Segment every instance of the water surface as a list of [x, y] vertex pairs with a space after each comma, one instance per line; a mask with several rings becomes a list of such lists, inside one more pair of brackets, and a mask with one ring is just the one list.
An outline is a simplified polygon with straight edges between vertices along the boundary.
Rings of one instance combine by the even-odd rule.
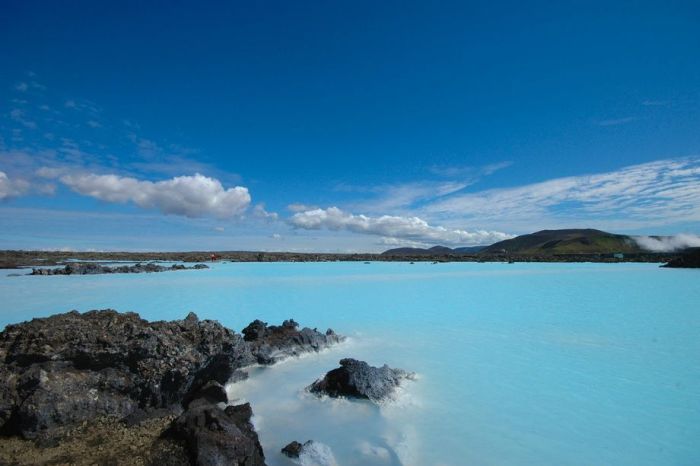
[[[82, 311], [99, 308], [136, 311], [148, 319], [182, 319], [190, 310], [239, 330], [256, 317], [275, 324], [288, 317], [321, 330], [331, 327], [351, 338], [346, 344], [322, 353], [255, 370], [250, 381], [230, 387], [232, 397], [252, 402], [257, 426], [270, 466], [291, 464], [278, 452], [288, 441], [313, 439], [329, 445], [340, 465], [464, 465], [543, 464], [688, 465], [700, 463], [700, 280], [699, 270], [661, 269], [655, 264], [585, 264], [415, 263], [215, 263], [210, 270], [118, 275], [0, 277], [1, 325], [73, 309]], [[347, 356], [415, 371], [419, 379], [406, 385], [394, 402], [378, 407], [366, 402], [320, 399], [308, 395], [303, 388]]]

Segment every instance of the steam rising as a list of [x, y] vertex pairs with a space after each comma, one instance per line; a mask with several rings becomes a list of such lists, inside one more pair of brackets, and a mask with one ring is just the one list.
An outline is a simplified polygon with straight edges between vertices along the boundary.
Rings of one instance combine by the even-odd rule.
[[646, 250], [654, 252], [672, 252], [691, 247], [700, 247], [700, 236], [689, 234], [679, 234], [672, 236], [661, 236], [657, 237], [649, 236], [640, 236], [634, 237], [634, 239], [640, 247]]

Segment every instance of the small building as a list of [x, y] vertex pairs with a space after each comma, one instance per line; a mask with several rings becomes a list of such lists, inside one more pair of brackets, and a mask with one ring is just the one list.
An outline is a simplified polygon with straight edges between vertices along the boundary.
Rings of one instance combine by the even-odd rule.
[[624, 259], [624, 254], [622, 253], [614, 253], [613, 256], [613, 258], [618, 259]]

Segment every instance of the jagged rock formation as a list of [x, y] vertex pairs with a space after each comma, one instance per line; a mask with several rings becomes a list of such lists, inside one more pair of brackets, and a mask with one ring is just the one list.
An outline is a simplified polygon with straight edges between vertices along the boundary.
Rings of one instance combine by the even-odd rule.
[[344, 397], [368, 399], [375, 402], [379, 402], [389, 398], [404, 379], [412, 378], [413, 374], [400, 369], [393, 369], [386, 365], [379, 368], [371, 366], [368, 363], [349, 358], [340, 360], [340, 367], [329, 371], [323, 378], [318, 380], [307, 388], [313, 393], [327, 395], [333, 397]]
[[309, 329], [298, 331], [288, 323], [280, 327], [250, 324], [261, 330], [252, 342], [247, 342], [238, 334], [211, 320], [201, 320], [192, 312], [184, 320], [149, 322], [132, 313], [119, 313], [111, 309], [81, 313], [75, 311], [9, 326], [0, 334], [0, 433], [3, 437], [16, 436], [36, 441], [40, 446], [55, 446], [66, 438], [67, 433], [98, 419], [111, 419], [123, 425], [137, 426], [154, 419], [172, 418], [170, 426], [163, 432], [160, 446], [154, 444], [151, 456], [163, 464], [232, 465], [264, 465], [264, 456], [250, 420], [253, 412], [249, 405], [222, 407], [228, 400], [223, 384], [248, 376], [241, 369], [262, 359], [274, 362], [283, 354], [291, 354], [318, 349], [341, 339], [331, 331], [332, 338]]
[[281, 326], [270, 326], [266, 323], [256, 319], [242, 331], [245, 340], [249, 345], [251, 351], [257, 362], [261, 364], [271, 364], [283, 358], [297, 355], [304, 352], [318, 351], [345, 339], [338, 335], [330, 328], [323, 334], [314, 329], [306, 328], [297, 331], [299, 324], [292, 319], [284, 321]]

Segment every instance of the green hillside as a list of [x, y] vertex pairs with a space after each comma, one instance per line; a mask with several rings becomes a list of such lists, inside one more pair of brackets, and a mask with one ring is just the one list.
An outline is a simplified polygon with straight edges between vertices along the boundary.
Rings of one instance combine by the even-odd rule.
[[593, 229], [566, 229], [564, 230], [544, 230], [496, 243], [483, 250], [480, 254], [496, 254], [500, 253], [530, 255], [581, 254], [595, 254], [632, 253], [641, 252], [640, 248], [630, 236], [613, 234]]

